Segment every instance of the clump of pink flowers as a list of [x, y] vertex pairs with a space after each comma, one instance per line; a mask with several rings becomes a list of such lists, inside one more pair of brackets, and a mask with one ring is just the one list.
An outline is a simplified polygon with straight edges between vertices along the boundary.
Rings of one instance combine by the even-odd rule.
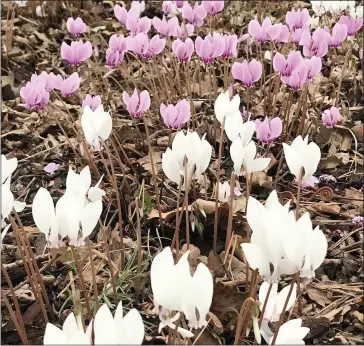
[[254, 59], [253, 58], [250, 62], [244, 61], [242, 63], [236, 62], [232, 65], [232, 74], [234, 78], [235, 79], [239, 81], [244, 85], [249, 88], [250, 87], [261, 78], [262, 74], [262, 64], [258, 61]]

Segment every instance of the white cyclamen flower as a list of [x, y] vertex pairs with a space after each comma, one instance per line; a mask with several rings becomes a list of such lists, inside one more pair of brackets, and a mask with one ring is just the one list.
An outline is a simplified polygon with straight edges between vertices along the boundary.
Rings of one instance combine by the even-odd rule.
[[201, 139], [197, 133], [189, 131], [185, 134], [183, 131], [179, 131], [174, 138], [172, 145], [172, 149], [168, 148], [162, 156], [162, 167], [164, 172], [169, 179], [179, 185], [181, 176], [184, 177], [185, 173], [185, 162], [187, 158], [187, 177], [188, 184], [193, 179], [198, 179], [204, 172], [207, 168], [211, 159], [212, 149], [211, 145], [205, 140], [204, 135]]
[[[167, 247], [153, 259], [151, 270], [151, 282], [154, 299], [155, 308], [159, 315], [161, 321], [160, 328], [168, 326], [172, 329], [176, 327], [173, 323], [179, 316], [178, 312], [183, 312], [189, 322], [190, 328], [201, 328], [207, 324], [206, 317], [212, 302], [213, 288], [213, 282], [211, 274], [207, 267], [202, 262], [198, 265], [195, 273], [191, 277], [188, 259], [189, 251], [187, 251], [175, 265], [170, 247]], [[194, 334], [180, 327], [176, 330], [184, 337], [192, 337]], [[199, 314], [199, 319], [196, 315], [196, 308]], [[173, 312], [178, 313], [173, 316]]]
[[2, 153], [1, 158], [1, 182], [4, 183], [10, 175], [14, 172], [17, 167], [18, 163], [17, 158], [15, 158], [7, 159]]
[[283, 241], [283, 245], [287, 258], [292, 262], [296, 264], [300, 271], [300, 276], [303, 278], [312, 279], [315, 275], [315, 271], [322, 263], [325, 258], [327, 251], [327, 241], [325, 236], [318, 226], [313, 230], [312, 228], [312, 224], [309, 213], [305, 213], [296, 223], [293, 229], [287, 233]]
[[301, 169], [304, 168], [304, 174], [301, 179], [301, 183], [304, 183], [312, 177], [316, 170], [321, 158], [321, 153], [320, 149], [316, 143], [312, 142], [308, 145], [308, 135], [303, 140], [302, 136], [297, 136], [290, 145], [283, 143], [283, 147], [286, 161], [291, 173], [298, 179], [301, 173]]
[[226, 202], [229, 200], [230, 194], [230, 185], [228, 181], [226, 181], [223, 183], [219, 182], [219, 191], [218, 200], [221, 202]]
[[101, 139], [105, 142], [109, 137], [112, 130], [112, 119], [109, 112], [105, 112], [103, 106], [101, 105], [93, 112], [90, 107], [86, 106], [83, 110], [83, 113], [81, 119], [81, 123], [84, 134], [86, 140], [94, 151], [100, 151], [102, 148], [102, 143]]
[[69, 169], [66, 180], [66, 193], [70, 192], [78, 198], [81, 204], [86, 204], [87, 202], [86, 198], [86, 194], [90, 201], [94, 202], [102, 199], [106, 192], [99, 188], [103, 175], [94, 187], [90, 187], [91, 185], [91, 175], [89, 166], [87, 166], [82, 169], [80, 173], [78, 174], [71, 169]]
[[[268, 343], [273, 334], [268, 324], [268, 323], [273, 322], [277, 322], [279, 319], [288, 295], [291, 286], [287, 286], [278, 293], [278, 283], [272, 283], [272, 285], [265, 309], [260, 332], [267, 343]], [[263, 282], [260, 287], [259, 291], [259, 295], [260, 309], [262, 309], [267, 296], [270, 284], [266, 282]], [[285, 311], [290, 310], [294, 304], [296, 299], [297, 286], [295, 283], [287, 305]]]
[[92, 330], [90, 326], [87, 329], [86, 334], [83, 330], [81, 321], [77, 322], [75, 315], [72, 312], [66, 319], [63, 325], [62, 330], [50, 323], [47, 323], [44, 338], [43, 345], [63, 345], [70, 344], [91, 345], [91, 334]]
[[252, 232], [251, 243], [245, 243], [241, 245], [249, 265], [253, 270], [258, 269], [261, 276], [263, 276], [265, 281], [270, 282], [277, 282], [281, 274], [295, 274], [299, 269], [297, 265], [286, 258], [283, 246], [283, 241], [294, 225], [295, 220], [293, 212], [289, 212], [289, 202], [284, 207], [280, 203], [275, 189], [267, 199], [265, 207], [258, 201], [252, 197], [249, 197], [247, 209], [247, 220]]
[[243, 122], [241, 113], [239, 108], [240, 104], [240, 98], [238, 94], [236, 95], [230, 100], [229, 89], [225, 92], [220, 94], [215, 101], [214, 110], [217, 119], [222, 125], [225, 119], [224, 129], [228, 137], [232, 142], [239, 134], [240, 127]]
[[132, 309], [123, 317], [123, 309], [121, 301], [117, 307], [114, 318], [106, 304], [102, 305], [97, 312], [94, 321], [95, 345], [129, 345], [141, 345], [144, 338], [144, 326], [141, 315], [136, 309]]
[[[58, 201], [54, 209], [52, 197], [46, 189], [40, 187], [33, 201], [32, 212], [34, 221], [40, 231], [44, 233], [47, 241], [52, 248], [57, 248], [59, 241], [59, 234], [63, 240], [68, 235], [71, 245], [80, 246], [84, 244], [84, 239], [91, 234], [95, 227], [102, 212], [102, 201], [100, 200], [83, 205], [79, 201], [75, 195], [66, 192]], [[78, 236], [81, 230], [81, 237]]]
[[[310, 329], [306, 327], [302, 327], [302, 319], [294, 319], [288, 321], [281, 326], [279, 330], [275, 344], [278, 345], [284, 344], [297, 345], [305, 345], [303, 340], [305, 336], [309, 333]], [[268, 344], [272, 344], [273, 336], [272, 336]]]
[[240, 175], [243, 167], [245, 174], [251, 173], [264, 170], [269, 164], [271, 160], [270, 158], [255, 158], [256, 154], [256, 147], [255, 143], [251, 140], [245, 147], [243, 142], [239, 136], [233, 142], [230, 147], [230, 152], [231, 158], [234, 163], [234, 168], [235, 174]]

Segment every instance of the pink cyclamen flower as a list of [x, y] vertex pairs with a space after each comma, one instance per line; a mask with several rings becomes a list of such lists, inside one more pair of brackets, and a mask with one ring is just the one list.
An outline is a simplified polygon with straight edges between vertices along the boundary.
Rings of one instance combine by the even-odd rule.
[[[315, 187], [316, 184], [319, 183], [319, 179], [314, 176], [312, 176], [307, 179], [307, 180], [302, 183], [302, 188], [306, 188], [311, 187], [311, 188]], [[297, 182], [297, 179], [294, 180]]]
[[177, 38], [183, 41], [188, 37], [192, 35], [194, 31], [194, 27], [195, 28], [193, 24], [187, 24], [181, 23], [181, 25], [176, 27], [176, 35], [175, 33], [176, 38]]
[[127, 11], [125, 7], [122, 7], [118, 5], [115, 5], [114, 9], [114, 13], [115, 17], [119, 20], [119, 22], [126, 26], [127, 18], [130, 17], [137, 19], [140, 17], [142, 11], [142, 7], [140, 3], [139, 2], [139, 6], [136, 1], [133, 1], [131, 7], [129, 11]]
[[300, 9], [289, 11], [286, 14], [286, 22], [290, 29], [290, 30], [303, 28], [304, 27], [308, 27], [310, 19], [310, 16], [308, 11], [306, 8], [302, 10]]
[[154, 17], [152, 21], [154, 26], [156, 30], [160, 35], [163, 39], [165, 37], [176, 36], [178, 25], [179, 27], [178, 18], [174, 17], [168, 20], [164, 17], [163, 16], [162, 20], [157, 17]]
[[201, 4], [204, 8], [208, 15], [212, 16], [216, 16], [217, 14], [223, 10], [224, 6], [224, 1], [222, 0], [216, 0], [212, 1], [204, 0]]
[[150, 104], [151, 102], [149, 93], [145, 90], [138, 94], [138, 91], [135, 89], [133, 94], [130, 97], [124, 90], [123, 95], [123, 100], [125, 104], [128, 111], [132, 117], [141, 117], [145, 111], [149, 109], [150, 108]]
[[166, 105], [162, 103], [160, 107], [160, 112], [165, 124], [168, 128], [172, 128], [177, 129], [179, 128], [189, 120], [191, 116], [190, 104], [184, 99], [180, 101], [175, 105]]
[[[268, 40], [269, 38], [267, 34], [268, 29], [272, 27], [272, 25], [271, 21], [269, 17], [266, 17], [263, 21], [261, 26], [258, 20], [256, 18], [250, 21], [248, 25], [248, 31], [250, 35], [250, 36], [254, 37], [257, 42], [263, 42]], [[272, 31], [271, 34], [272, 36]]]
[[209, 33], [203, 40], [199, 35], [196, 39], [195, 44], [196, 52], [205, 63], [212, 63], [215, 59], [223, 54], [225, 48], [225, 44], [224, 39], [221, 35], [215, 32], [212, 36]]
[[222, 53], [222, 57], [225, 58], [233, 57], [237, 57], [237, 48], [238, 40], [237, 35], [224, 35], [223, 37], [225, 44], [224, 48], [224, 52]]
[[336, 23], [333, 28], [332, 30], [332, 34], [328, 43], [329, 47], [338, 47], [346, 38], [348, 33], [348, 29], [346, 25], [338, 23]]
[[44, 83], [36, 83], [28, 82], [25, 87], [20, 88], [20, 95], [22, 99], [23, 99], [25, 103], [21, 105], [30, 110], [41, 110], [49, 103], [50, 95], [46, 90]]
[[299, 44], [303, 46], [303, 52], [304, 56], [309, 57], [315, 56], [322, 57], [326, 55], [328, 51], [328, 42], [331, 38], [329, 34], [324, 30], [320, 28], [317, 28], [311, 37], [310, 32], [304, 32], [300, 40]]
[[306, 65], [302, 63], [299, 67], [292, 71], [291, 75], [289, 76], [281, 76], [281, 81], [288, 86], [294, 90], [298, 90], [299, 89], [306, 83], [307, 79], [307, 69]]
[[63, 79], [61, 75], [56, 75], [52, 72], [48, 74], [44, 71], [39, 75], [33, 74], [31, 78], [31, 82], [34, 83], [43, 83], [47, 92], [50, 92], [58, 88]]
[[339, 110], [335, 107], [331, 107], [331, 108], [324, 111], [322, 115], [322, 120], [323, 124], [327, 127], [331, 127], [335, 126], [340, 119], [341, 117]]
[[125, 35], [117, 35], [115, 34], [111, 36], [109, 40], [109, 48], [110, 48], [115, 51], [117, 51], [122, 54], [126, 52], [127, 50], [127, 39], [123, 36]]
[[151, 27], [152, 21], [147, 17], [137, 18], [133, 16], [129, 15], [128, 16], [126, 20], [126, 27], [130, 32], [131, 36], [135, 36], [139, 33], [143, 33], [147, 34]]
[[310, 35], [310, 30], [308, 27], [304, 27], [304, 28], [295, 29], [290, 32], [291, 38], [290, 36], [290, 40], [292, 43], [299, 44], [301, 39], [305, 32], [306, 33]]
[[60, 89], [62, 95], [65, 96], [71, 96], [74, 92], [78, 90], [80, 86], [81, 79], [76, 71], [73, 74], [68, 77], [63, 79], [62, 83], [60, 84], [59, 91]]
[[83, 62], [92, 56], [92, 52], [93, 52], [91, 43], [87, 41], [87, 42], [83, 43], [81, 39], [79, 42], [75, 41], [68, 45], [64, 42], [62, 43], [61, 48], [61, 55], [62, 59], [67, 60], [71, 65], [78, 66]]
[[291, 51], [286, 59], [283, 55], [278, 52], [274, 55], [273, 60], [273, 67], [275, 71], [280, 73], [283, 76], [290, 76], [293, 70], [297, 68], [302, 62], [303, 58], [300, 52], [298, 51]]
[[84, 99], [82, 104], [82, 108], [84, 108], [87, 106], [89, 106], [92, 111], [94, 111], [102, 104], [101, 101], [101, 97], [98, 95], [95, 96], [87, 95], [85, 99]]
[[232, 74], [234, 78], [235, 79], [242, 82], [246, 87], [250, 87], [257, 81], [261, 78], [262, 72], [262, 64], [253, 58], [249, 63], [246, 61], [241, 62], [243, 63], [235, 62], [234, 63], [232, 67]]
[[187, 1], [185, 0], [177, 0], [173, 1], [177, 8], [179, 8], [179, 9], [183, 7], [186, 2], [187, 4]]
[[306, 59], [302, 62], [306, 65], [307, 71], [307, 82], [311, 82], [316, 75], [321, 72], [322, 66], [322, 59], [319, 57], [314, 56], [309, 59]]
[[264, 143], [269, 143], [276, 139], [278, 137], [279, 137], [282, 132], [282, 120], [278, 117], [276, 117], [271, 120], [269, 120], [267, 116], [263, 122], [262, 121], [258, 119], [255, 122], [255, 126], [256, 130], [257, 138]]
[[123, 61], [124, 57], [124, 53], [121, 53], [110, 48], [108, 48], [106, 52], [106, 67], [111, 68], [113, 68], [120, 64]]
[[54, 174], [60, 167], [60, 164], [59, 164], [52, 162], [48, 164], [44, 167], [44, 171], [50, 175]]
[[176, 56], [179, 61], [184, 62], [189, 61], [194, 51], [194, 45], [193, 41], [189, 38], [187, 38], [184, 42], [178, 39], [174, 40], [172, 44], [172, 50]]
[[75, 20], [71, 17], [69, 17], [67, 21], [67, 28], [70, 33], [74, 36], [76, 37], [86, 32], [86, 25], [80, 17], [77, 17]]
[[272, 25], [270, 28], [267, 29], [267, 34], [270, 39], [275, 43], [284, 43], [288, 42], [290, 34], [290, 32], [288, 26], [281, 23], [280, 23]]
[[175, 6], [174, 1], [163, 1], [162, 6], [163, 13], [167, 16], [175, 11], [176, 5]]
[[203, 25], [205, 17], [207, 16], [207, 13], [203, 6], [204, 5], [200, 5], [196, 2], [193, 8], [189, 3], [185, 3], [183, 6], [182, 11], [182, 17], [186, 19], [190, 24], [194, 24], [195, 26], [200, 27]]
[[364, 217], [362, 216], [356, 216], [352, 219], [352, 223], [355, 225], [360, 226], [364, 226]]
[[363, 18], [354, 19], [354, 18], [347, 16], [341, 16], [338, 23], [341, 24], [346, 25], [348, 30], [347, 29], [347, 34], [348, 36], [352, 36], [362, 28], [363, 24]]
[[166, 43], [166, 39], [162, 38], [162, 39], [157, 35], [153, 36], [150, 40], [146, 34], [141, 33], [129, 38], [128, 45], [129, 49], [139, 56], [143, 58], [149, 59], [156, 55], [161, 53], [165, 47]]

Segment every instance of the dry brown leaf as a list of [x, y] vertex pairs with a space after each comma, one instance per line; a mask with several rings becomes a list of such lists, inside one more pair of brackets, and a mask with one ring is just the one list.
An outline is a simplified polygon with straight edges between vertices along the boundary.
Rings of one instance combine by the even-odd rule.
[[350, 189], [345, 189], [345, 198], [346, 198], [350, 199], [350, 203], [351, 203], [357, 206], [362, 207], [363, 205], [363, 196], [362, 192], [352, 187], [348, 188]]
[[364, 136], [364, 124], [361, 122], [357, 124], [351, 128], [351, 130], [357, 138], [363, 138]]
[[320, 161], [319, 167], [322, 169], [322, 168], [326, 169], [330, 169], [338, 167], [340, 165], [344, 165], [348, 163], [350, 159], [349, 153], [339, 153], [332, 155], [327, 157], [327, 158]]
[[272, 186], [273, 180], [271, 176], [267, 176], [267, 173], [263, 171], [259, 171], [257, 172], [253, 172], [251, 180], [252, 184], [262, 186], [266, 188], [272, 188]]
[[318, 212], [322, 213], [335, 214], [339, 214], [340, 216], [340, 205], [337, 203], [330, 203], [320, 202], [311, 205], [312, 209]]
[[321, 306], [324, 307], [327, 305], [331, 304], [332, 302], [327, 296], [327, 295], [324, 291], [311, 286], [312, 285], [308, 285], [306, 288], [309, 298], [314, 301]]

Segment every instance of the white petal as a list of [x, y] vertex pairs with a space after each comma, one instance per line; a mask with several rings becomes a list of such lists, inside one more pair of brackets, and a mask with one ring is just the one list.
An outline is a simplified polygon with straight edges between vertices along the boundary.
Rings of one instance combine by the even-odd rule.
[[64, 322], [62, 330], [66, 335], [68, 338], [69, 339], [75, 334], [76, 334], [79, 329], [77, 323], [74, 313], [71, 312], [68, 316]]
[[94, 334], [95, 336], [94, 341], [95, 345], [101, 345], [99, 344], [106, 345], [106, 344], [113, 345], [118, 345], [118, 340], [116, 326], [111, 312], [106, 304], [103, 304], [96, 313], [94, 321]]
[[244, 164], [246, 169], [246, 173], [251, 173], [255, 172], [262, 171], [268, 166], [271, 160], [270, 158], [258, 158], [251, 161], [245, 161]]
[[266, 208], [257, 200], [254, 198], [250, 196], [248, 200], [247, 211], [247, 219], [248, 223], [252, 230], [254, 232], [258, 231], [263, 232], [265, 228], [264, 225], [266, 220], [267, 214]]
[[244, 158], [244, 148], [242, 144], [242, 142], [240, 138], [236, 138], [232, 143], [230, 147], [230, 154], [231, 158], [234, 163], [234, 168], [235, 174], [239, 175], [240, 173]]
[[99, 200], [102, 200], [102, 197], [106, 195], [106, 193], [104, 190], [97, 187], [91, 187], [88, 192], [88, 198], [91, 202], [95, 202]]
[[303, 167], [304, 165], [304, 176], [302, 177], [302, 181], [305, 181], [311, 177], [316, 171], [321, 158], [321, 153], [320, 149], [316, 143], [312, 142], [306, 147], [303, 158], [304, 162]]
[[2, 153], [1, 158], [1, 179], [3, 184], [4, 182], [15, 170], [17, 168], [18, 162], [17, 158], [15, 158], [7, 159]]
[[[281, 290], [278, 295], [275, 302], [275, 305], [271, 320], [273, 322], [275, 322], [279, 320], [280, 316], [287, 298], [290, 289], [290, 285], [288, 285]], [[297, 285], [295, 283], [293, 289], [293, 290], [288, 301], [285, 311], [287, 311], [294, 305], [296, 298], [297, 289]]]
[[327, 240], [323, 232], [317, 228], [311, 233], [310, 238], [310, 243], [309, 247], [311, 260], [311, 264], [314, 271], [315, 270], [321, 265], [324, 260], [326, 256], [328, 244], [327, 245]]
[[70, 193], [65, 192], [65, 195], [60, 198], [56, 205], [56, 215], [57, 223], [59, 227], [59, 233], [63, 239], [67, 235], [70, 239], [70, 241], [74, 246], [77, 242], [78, 235], [79, 229], [79, 224], [80, 220], [81, 206], [79, 202], [75, 196]]
[[162, 167], [164, 172], [169, 179], [179, 185], [180, 181], [180, 167], [173, 151], [169, 148], [168, 147], [166, 151], [162, 156]]
[[10, 190], [9, 186], [6, 184], [2, 184], [1, 193], [1, 212], [2, 218], [7, 218], [10, 213], [11, 213], [14, 203], [14, 198], [12, 193]]
[[47, 323], [44, 336], [43, 343], [45, 345], [64, 345], [68, 344], [68, 342], [66, 334], [61, 330], [54, 325], [50, 323]]
[[52, 224], [54, 224], [55, 220], [55, 211], [54, 207], [53, 200], [49, 192], [45, 188], [40, 188], [37, 192], [34, 198], [32, 206], [32, 213], [33, 219], [40, 232], [44, 233], [46, 237], [47, 241], [48, 241], [50, 229]]
[[81, 212], [81, 218], [80, 218], [82, 229], [82, 238], [85, 238], [90, 235], [96, 226], [102, 212], [102, 202], [103, 201], [99, 200], [95, 202], [91, 202], [86, 205]]
[[15, 201], [14, 202], [14, 206], [15, 210], [19, 213], [23, 211], [25, 209], [26, 205], [26, 203], [25, 202]]
[[141, 345], [143, 341], [144, 337], [144, 325], [140, 313], [135, 309], [131, 309], [124, 317], [121, 324], [117, 325], [119, 334], [119, 345]]
[[299, 177], [300, 172], [302, 165], [300, 161], [300, 157], [299, 152], [297, 152], [291, 147], [294, 145], [290, 146], [285, 143], [283, 143], [283, 147], [286, 160], [289, 169], [291, 173], [297, 177]]
[[80, 174], [79, 174], [83, 182], [84, 185], [85, 195], [87, 191], [90, 188], [91, 184], [91, 175], [89, 166], [87, 165], [81, 170]]
[[269, 263], [267, 259], [265, 254], [262, 251], [260, 247], [254, 244], [244, 243], [245, 244], [241, 244], [244, 254], [246, 258], [251, 269], [256, 270], [254, 269], [258, 269], [260, 273], [260, 275], [266, 277], [264, 278], [269, 278], [270, 276], [270, 270]]

